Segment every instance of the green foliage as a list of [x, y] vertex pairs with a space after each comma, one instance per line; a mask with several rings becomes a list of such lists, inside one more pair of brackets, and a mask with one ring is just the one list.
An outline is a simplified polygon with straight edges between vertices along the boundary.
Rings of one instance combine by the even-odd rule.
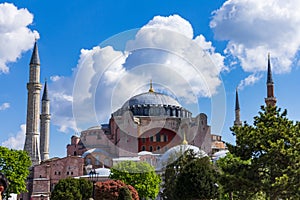
[[167, 166], [164, 175], [165, 181], [163, 187], [164, 189], [162, 195], [163, 199], [183, 200], [198, 199], [211, 199], [217, 197], [218, 193], [217, 176], [218, 174], [213, 165], [208, 157], [197, 157], [195, 153], [191, 150], [185, 152], [178, 160]]
[[92, 195], [92, 184], [90, 181], [83, 179], [75, 179], [70, 177], [65, 179], [61, 179], [57, 184], [51, 194], [51, 200], [59, 200], [63, 199], [74, 200], [88, 200]]
[[129, 189], [126, 187], [122, 187], [119, 189], [119, 193], [118, 200], [132, 200], [131, 194]]
[[[219, 160], [218, 163], [223, 172], [221, 178], [225, 191], [230, 192], [234, 195], [244, 199], [250, 199], [259, 194], [266, 195], [266, 199], [299, 199], [300, 197], [300, 137], [300, 122], [295, 123], [286, 117], [287, 113], [286, 110], [282, 112], [276, 107], [262, 107], [262, 111], [260, 111], [258, 116], [254, 117], [254, 122], [252, 127], [246, 123], [240, 127], [232, 127], [231, 129], [236, 137], [236, 146], [228, 145], [229, 149], [231, 153], [224, 158]], [[243, 198], [247, 196], [250, 198]]]
[[138, 192], [140, 198], [146, 198], [146, 199], [150, 198], [154, 199], [158, 194], [160, 186], [160, 182], [161, 182], [160, 176], [155, 173], [155, 169], [149, 164], [145, 162], [124, 161], [119, 163], [111, 168], [112, 173], [110, 178], [117, 180], [121, 180], [125, 183], [129, 185], [132, 185]]
[[9, 182], [9, 187], [4, 196], [8, 198], [12, 192], [13, 193], [20, 194], [21, 192], [25, 192], [27, 191], [26, 186], [26, 180], [29, 174], [29, 168], [31, 165], [30, 157], [28, 156], [27, 152], [20, 150], [9, 149], [5, 147], [0, 146], [0, 171], [5, 174]]

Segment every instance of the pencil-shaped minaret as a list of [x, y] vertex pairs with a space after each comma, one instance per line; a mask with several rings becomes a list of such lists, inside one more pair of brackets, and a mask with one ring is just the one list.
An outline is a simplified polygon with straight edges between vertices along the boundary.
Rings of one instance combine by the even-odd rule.
[[235, 109], [235, 118], [234, 125], [237, 126], [241, 126], [242, 124], [241, 120], [240, 119], [240, 108], [238, 94], [238, 90], [236, 87], [236, 94]]
[[31, 57], [30, 64], [29, 81], [27, 84], [28, 97], [27, 102], [27, 106], [26, 129], [26, 135], [24, 147], [24, 150], [28, 152], [33, 165], [40, 164], [39, 137], [39, 131], [38, 127], [39, 127], [40, 104], [40, 93], [42, 86], [40, 83], [40, 61], [38, 51], [37, 42], [35, 42], [33, 52]]
[[40, 118], [40, 145], [41, 157], [41, 161], [49, 159], [49, 146], [50, 128], [50, 117], [51, 119], [50, 110], [50, 101], [48, 97], [48, 94], [47, 81], [45, 81], [45, 84], [42, 99], [42, 106]]

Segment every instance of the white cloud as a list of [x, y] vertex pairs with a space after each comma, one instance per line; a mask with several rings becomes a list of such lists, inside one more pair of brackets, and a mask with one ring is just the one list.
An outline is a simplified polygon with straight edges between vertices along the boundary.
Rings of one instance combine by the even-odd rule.
[[300, 43], [300, 1], [288, 0], [284, 1], [278, 0], [267, 0], [269, 1], [253, 0], [244, 1], [236, 0], [227, 0], [219, 9], [213, 12], [213, 17], [210, 23], [210, 27], [213, 29], [216, 39], [223, 40], [227, 40], [228, 42], [225, 52], [239, 59], [240, 62], [243, 68], [246, 72], [254, 72], [265, 71], [267, 68], [267, 55], [270, 51], [273, 70], [276, 73], [282, 73], [289, 72], [295, 55], [299, 49]]
[[4, 146], [11, 149], [22, 150], [24, 147], [25, 138], [26, 126], [27, 125], [23, 124], [21, 126], [20, 124], [20, 129], [16, 135], [8, 138], [6, 141], [2, 142], [1, 146]]
[[254, 84], [262, 78], [262, 74], [252, 74], [250, 75], [240, 82], [239, 86], [237, 87], [242, 90], [243, 89], [247, 86], [253, 85]]
[[8, 103], [2, 103], [4, 104], [0, 105], [0, 111], [3, 110], [5, 110], [9, 108], [10, 106], [10, 104]]
[[39, 34], [35, 31], [31, 31], [27, 26], [31, 24], [33, 20], [33, 15], [26, 9], [19, 9], [11, 3], [1, 3], [0, 6], [0, 73], [9, 73], [9, 68], [6, 64], [10, 62], [15, 62], [21, 55], [21, 53], [26, 51], [32, 48], [35, 38], [39, 38]]
[[[154, 83], [155, 90], [160, 91], [165, 91], [179, 99], [181, 103], [191, 104], [196, 103], [199, 96], [210, 97], [215, 94], [221, 83], [219, 76], [221, 71], [226, 69], [223, 62], [225, 58], [216, 52], [211, 42], [207, 41], [203, 35], [194, 36], [192, 27], [189, 22], [177, 15], [173, 15], [168, 17], [156, 16], [138, 31], [133, 30], [134, 40], [128, 41], [118, 41], [118, 43], [124, 43], [126, 47], [124, 51], [115, 50], [112, 46], [101, 47], [97, 46], [89, 50], [82, 50], [79, 61], [72, 77], [53, 77], [51, 87], [53, 99], [53, 111], [58, 120], [55, 123], [61, 127], [64, 132], [70, 128], [75, 130], [75, 126], [83, 128], [101, 123], [106, 122], [112, 112], [121, 107], [126, 100], [132, 96], [139, 93], [148, 91], [150, 78]], [[71, 97], [73, 94], [73, 106], [67, 97]], [[118, 40], [123, 37], [116, 37]]]

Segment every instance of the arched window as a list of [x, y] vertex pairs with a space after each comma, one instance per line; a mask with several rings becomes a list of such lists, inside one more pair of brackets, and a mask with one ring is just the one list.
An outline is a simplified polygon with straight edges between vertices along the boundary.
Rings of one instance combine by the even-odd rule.
[[151, 152], [153, 151], [153, 147], [151, 145], [149, 148], [150, 153]]
[[147, 151], [146, 150], [145, 146], [142, 146], [141, 150], [143, 151]]

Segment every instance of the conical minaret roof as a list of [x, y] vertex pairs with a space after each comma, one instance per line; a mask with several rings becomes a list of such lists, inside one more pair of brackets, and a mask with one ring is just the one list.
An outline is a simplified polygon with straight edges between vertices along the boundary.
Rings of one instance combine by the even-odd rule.
[[267, 71], [268, 69], [267, 76], [267, 84], [271, 83], [272, 85], [273, 83], [272, 73], [271, 69], [270, 58], [270, 54], [268, 54], [268, 67]]
[[48, 95], [47, 82], [46, 80], [45, 82], [44, 89], [42, 99], [42, 101], [49, 101]]
[[236, 88], [236, 99], [235, 106], [235, 110], [240, 110], [239, 100], [238, 95], [238, 88]]
[[30, 62], [30, 65], [40, 65], [40, 62], [38, 50], [37, 42], [36, 40], [34, 46], [33, 51]]

